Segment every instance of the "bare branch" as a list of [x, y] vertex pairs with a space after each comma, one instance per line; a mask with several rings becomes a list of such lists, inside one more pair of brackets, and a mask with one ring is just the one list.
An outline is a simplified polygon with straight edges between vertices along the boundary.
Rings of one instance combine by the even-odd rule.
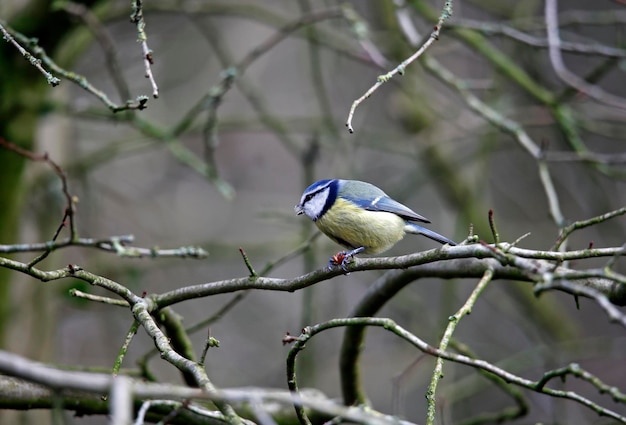
[[567, 399], [580, 404], [594, 411], [599, 415], [610, 417], [622, 423], [626, 423], [626, 418], [615, 411], [605, 408], [589, 399], [571, 391], [559, 390], [547, 387], [544, 380], [533, 381], [511, 373], [489, 362], [459, 354], [454, 354], [430, 345], [397, 324], [392, 319], [368, 317], [353, 317], [355, 318], [335, 319], [305, 328], [299, 336], [293, 338], [295, 345], [291, 350], [287, 362], [295, 362], [296, 354], [304, 348], [305, 343], [315, 336], [326, 330], [339, 327], [380, 327], [387, 331], [391, 332], [408, 342], [424, 353], [443, 359], [462, 364], [488, 372], [501, 378], [507, 382], [527, 389], [555, 397]]
[[[452, 28], [467, 28], [477, 30], [487, 34], [500, 34], [530, 46], [536, 47], [549, 48], [550, 45], [547, 39], [535, 36], [503, 23], [497, 22], [479, 21], [470, 19], [456, 18], [451, 20], [447, 25]], [[626, 58], [626, 50], [614, 47], [597, 44], [590, 44], [561, 41], [560, 45], [561, 51], [586, 55], [594, 55], [612, 58]]]
[[2, 31], [3, 39], [10, 43], [14, 45], [23, 56], [45, 76], [48, 83], [49, 84], [54, 87], [60, 84], [60, 79], [56, 77], [44, 69], [41, 64], [41, 60], [34, 56], [18, 43], [15, 39], [11, 34], [11, 29], [7, 30], [4, 25], [6, 25], [4, 21], [0, 20], [0, 33]]
[[[113, 112], [118, 112], [126, 110], [141, 110], [145, 109], [148, 98], [144, 96], [139, 96], [134, 100], [128, 99], [123, 105], [119, 105], [111, 101], [106, 93], [98, 89], [94, 86], [83, 76], [65, 69], [56, 64], [38, 44], [36, 40], [28, 38], [22, 34], [3, 27], [9, 33], [20, 42], [28, 47], [32, 52], [32, 56], [29, 55], [31, 63], [43, 63], [50, 69], [57, 74], [73, 82], [83, 89], [97, 97], [103, 103]], [[58, 84], [59, 79], [51, 76], [53, 85]]]
[[611, 94], [606, 92], [596, 85], [590, 84], [573, 73], [566, 67], [561, 54], [561, 42], [558, 27], [557, 0], [545, 0], [545, 14], [547, 37], [549, 45], [549, 57], [553, 68], [556, 73], [564, 82], [597, 101], [622, 109], [626, 109], [626, 99]]
[[[447, 326], [439, 344], [439, 350], [446, 351], [455, 330], [460, 320], [465, 316], [470, 314], [478, 298], [492, 279], [494, 275], [494, 268], [488, 268], [462, 307], [453, 315], [449, 317]], [[436, 409], [436, 392], [438, 384], [443, 376], [443, 359], [438, 356], [426, 395], [428, 403], [427, 410], [427, 417], [426, 421], [427, 425], [431, 425], [435, 423]]]
[[148, 47], [147, 40], [147, 36], [145, 32], [145, 26], [146, 26], [143, 14], [143, 0], [132, 0], [132, 7], [131, 22], [137, 26], [138, 39], [141, 44], [143, 55], [143, 60], [146, 74], [145, 75], [150, 81], [152, 88], [152, 94], [153, 98], [158, 98], [159, 93], [158, 91], [158, 87], [154, 78], [151, 67], [154, 62], [152, 50]]
[[552, 249], [554, 250], [558, 249], [569, 236], [574, 231], [598, 224], [616, 217], [626, 214], [626, 207], [619, 208], [620, 209], [585, 220], [577, 221], [566, 226], [561, 229], [560, 233], [556, 242]]
[[[74, 220], [76, 197], [72, 196], [69, 192], [66, 175], [60, 166], [50, 159], [47, 153], [41, 154], [36, 154], [7, 141], [0, 136], [0, 146], [32, 161], [46, 162], [50, 166], [60, 179], [62, 184], [62, 191], [66, 201], [66, 205], [63, 217], [51, 241], [54, 244], [62, 229], [67, 226], [66, 219], [69, 221], [69, 226], [70, 234], [67, 240], [74, 241], [77, 236]], [[30, 268], [35, 265], [47, 257], [52, 251], [51, 246], [46, 246], [44, 252], [29, 263]]]
[[447, 0], [439, 17], [438, 21], [430, 35], [430, 36], [418, 50], [412, 55], [401, 63], [395, 68], [386, 74], [378, 76], [376, 83], [365, 92], [361, 97], [354, 101], [350, 109], [346, 123], [349, 132], [353, 134], [354, 130], [352, 124], [353, 115], [356, 109], [362, 102], [368, 98], [381, 86], [392, 78], [397, 74], [402, 75], [404, 72], [406, 67], [412, 63], [426, 51], [434, 41], [438, 40], [441, 29], [445, 21], [451, 17], [453, 13], [453, 0]]
[[101, 239], [87, 238], [64, 239], [59, 241], [52, 240], [47, 242], [20, 244], [0, 245], [0, 252], [5, 253], [53, 251], [73, 246], [92, 248], [116, 254], [121, 257], [130, 258], [184, 258], [203, 259], [208, 257], [208, 252], [201, 247], [189, 246], [170, 249], [164, 249], [156, 247], [148, 248], [133, 246], [127, 246], [134, 241], [134, 235], [120, 235]]
[[[164, 399], [168, 401], [185, 400], [212, 400], [218, 403], [240, 404], [261, 402], [266, 403], [273, 402], [285, 406], [292, 406], [294, 402], [329, 416], [340, 416], [351, 421], [364, 424], [397, 425], [398, 420], [390, 417], [382, 418], [359, 408], [342, 406], [336, 402], [321, 395], [319, 391], [304, 390], [296, 399], [289, 391], [260, 388], [224, 389], [210, 391], [178, 385], [147, 382], [141, 379], [132, 379], [132, 394], [135, 399]], [[114, 381], [121, 378], [105, 374], [64, 370], [41, 363], [29, 360], [17, 355], [0, 350], [0, 374], [15, 377], [58, 390], [76, 390], [99, 395], [108, 393]], [[203, 414], [208, 413], [224, 422], [224, 415], [215, 416], [217, 412], [208, 412], [204, 409], [196, 412]], [[48, 394], [43, 388], [38, 387], [39, 394]], [[202, 408], [196, 405], [189, 405], [195, 411]], [[7, 379], [14, 379], [0, 376], [0, 382]], [[243, 420], [244, 424], [251, 425], [251, 421]], [[0, 389], [5, 387], [0, 384]]]

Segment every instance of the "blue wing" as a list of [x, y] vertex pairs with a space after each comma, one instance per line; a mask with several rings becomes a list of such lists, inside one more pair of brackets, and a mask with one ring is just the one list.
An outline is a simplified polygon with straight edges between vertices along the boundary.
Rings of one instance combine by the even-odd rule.
[[430, 220], [418, 214], [406, 206], [392, 199], [383, 191], [377, 187], [369, 183], [358, 181], [352, 181], [340, 180], [340, 184], [347, 190], [340, 190], [340, 196], [350, 201], [363, 209], [370, 211], [377, 211], [393, 213], [407, 220], [430, 223]]
[[408, 220], [430, 223], [428, 219], [423, 216], [418, 214], [406, 206], [386, 196], [378, 197], [371, 200], [360, 205], [363, 208], [370, 211], [375, 211], [390, 212]]
[[430, 220], [397, 201], [395, 201], [386, 195], [382, 190], [378, 189], [379, 193], [356, 196], [353, 196], [342, 194], [342, 198], [346, 199], [365, 210], [372, 211], [376, 211], [389, 212], [397, 215], [407, 220], [416, 221], [420, 221], [424, 223], [430, 223]]

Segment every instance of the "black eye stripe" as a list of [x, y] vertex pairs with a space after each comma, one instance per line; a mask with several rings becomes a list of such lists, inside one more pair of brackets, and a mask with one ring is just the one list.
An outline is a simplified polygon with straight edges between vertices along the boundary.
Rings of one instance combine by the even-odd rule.
[[310, 193], [305, 195], [304, 199], [304, 203], [305, 203], [311, 200], [312, 198], [328, 189], [328, 186], [324, 186], [314, 192]]

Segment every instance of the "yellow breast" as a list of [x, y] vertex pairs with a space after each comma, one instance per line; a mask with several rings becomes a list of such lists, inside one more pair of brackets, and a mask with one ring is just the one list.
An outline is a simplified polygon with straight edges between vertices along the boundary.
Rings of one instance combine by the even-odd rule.
[[397, 215], [386, 212], [368, 211], [358, 207], [351, 203], [342, 199], [337, 199], [333, 205], [316, 223], [319, 229], [337, 243], [350, 249], [354, 249], [362, 246], [366, 248], [362, 253], [371, 254], [381, 253], [389, 249], [404, 237], [404, 231], [405, 221]]

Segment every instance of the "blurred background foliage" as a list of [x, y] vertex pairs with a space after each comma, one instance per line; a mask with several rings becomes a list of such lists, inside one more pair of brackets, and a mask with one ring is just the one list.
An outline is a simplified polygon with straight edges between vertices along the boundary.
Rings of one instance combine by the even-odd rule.
[[[292, 213], [303, 189], [318, 178], [338, 177], [370, 181], [433, 221], [431, 228], [461, 242], [472, 228], [482, 239], [492, 243], [486, 213], [493, 208], [502, 241], [512, 241], [530, 231], [520, 247], [550, 249], [564, 224], [612, 211], [626, 204], [625, 159], [626, 111], [573, 90], [556, 75], [547, 56], [543, 1], [456, 1], [453, 16], [426, 55], [439, 61], [432, 67], [419, 60], [381, 88], [355, 111], [353, 135], [343, 127], [351, 104], [383, 74], [415, 51], [398, 16], [404, 16], [421, 39], [429, 35], [443, 4], [432, 1], [229, 1], [153, 0], [144, 5], [148, 43], [154, 55], [153, 72], [160, 91], [158, 99], [149, 99], [146, 110], [112, 113], [99, 99], [66, 79], [55, 89], [8, 43], [0, 43], [0, 137], [39, 152], [45, 151], [68, 172], [71, 192], [77, 196], [78, 234], [91, 238], [134, 233], [137, 245], [167, 247], [199, 245], [211, 253], [207, 260], [175, 259], [134, 260], [76, 247], [52, 254], [41, 266], [52, 270], [73, 262], [138, 291], [159, 292], [194, 284], [242, 276], [248, 273], [238, 250], [242, 246], [258, 271], [295, 249], [316, 233], [312, 223]], [[614, 386], [626, 381], [624, 330], [611, 326], [596, 305], [555, 292], [535, 298], [528, 283], [494, 282], [454, 335], [481, 357], [536, 380], [543, 371], [576, 361]], [[283, 335], [309, 324], [347, 315], [380, 272], [353, 273], [292, 294], [252, 291], [210, 328], [221, 348], [208, 351], [209, 376], [218, 387], [253, 386], [285, 388]], [[0, 3], [0, 18], [12, 28], [37, 41], [60, 66], [84, 76], [118, 105], [150, 92], [128, 1], [106, 0], [75, 3], [44, 0], [13, 0]], [[78, 366], [110, 368], [132, 319], [127, 310], [70, 299], [67, 290], [78, 282], [40, 283], [0, 268], [0, 347], [41, 361]], [[559, 4], [560, 36], [565, 42], [598, 48], [593, 52], [562, 52], [568, 69], [613, 95], [626, 97], [624, 50], [626, 11], [623, 3], [572, 0]], [[10, 151], [0, 150], [0, 243], [49, 241], [63, 215], [64, 202], [59, 180], [44, 163], [26, 163]], [[371, 330], [363, 358], [366, 389], [375, 407], [420, 423], [425, 413], [425, 394], [434, 361], [379, 330]], [[430, 279], [409, 284], [381, 313], [433, 344], [437, 342], [448, 320], [473, 288], [474, 281]], [[511, 405], [511, 400], [473, 370], [448, 363], [440, 389], [441, 423], [457, 423]], [[485, 104], [519, 124], [544, 151], [563, 217], [562, 222], [552, 214], [536, 160], [515, 139], [469, 108], [459, 91], [441, 79], [447, 71]], [[309, 344], [300, 370], [300, 387], [317, 387], [332, 397], [341, 397], [337, 370], [341, 331], [335, 330]], [[530, 410], [518, 423], [611, 423], [570, 402], [528, 393]], [[269, 276], [290, 277], [324, 266], [337, 247], [323, 237], [311, 242], [312, 249], [271, 269]], [[626, 239], [626, 222], [620, 218], [574, 233], [569, 248], [621, 246]], [[230, 294], [195, 300], [174, 307], [189, 326], [212, 315], [235, 295]], [[82, 20], [84, 16], [84, 5], [102, 25], [112, 46], [108, 52]], [[0, 413], [2, 423], [46, 423], [49, 413]], [[399, 254], [434, 248], [429, 239], [408, 237], [390, 253]], [[130, 368], [153, 344], [141, 331], [125, 363]], [[180, 382], [180, 373], [157, 359], [150, 364], [159, 379]], [[573, 380], [567, 384], [594, 399], [595, 391]], [[67, 423], [106, 423], [106, 418], [68, 418]], [[536, 44], [511, 38], [509, 29], [528, 35]], [[206, 335], [199, 331], [192, 337], [199, 353]], [[285, 37], [268, 49], [266, 42], [282, 32]], [[318, 18], [312, 25], [297, 25], [312, 16]], [[117, 60], [120, 79], [110, 68]]]

